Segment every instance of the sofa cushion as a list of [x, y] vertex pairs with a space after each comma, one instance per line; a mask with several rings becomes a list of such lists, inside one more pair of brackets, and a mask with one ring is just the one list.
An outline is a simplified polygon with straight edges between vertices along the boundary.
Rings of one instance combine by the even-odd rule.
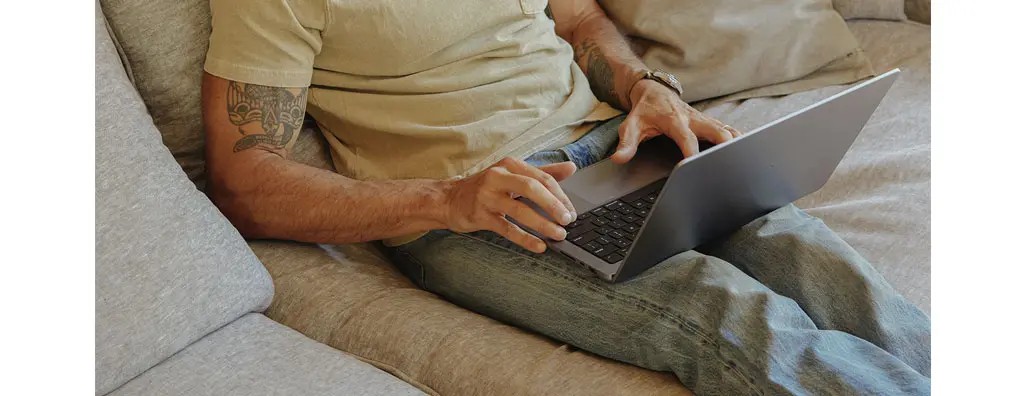
[[431, 394], [454, 395], [547, 395], [551, 394], [608, 395], [684, 395], [689, 394], [672, 374], [651, 371], [605, 359], [501, 323], [456, 306], [431, 293], [418, 289], [367, 245], [323, 246], [283, 242], [257, 241], [250, 244], [274, 277], [276, 297], [267, 312], [268, 316], [317, 340], [360, 357]]
[[907, 19], [904, 8], [905, 6], [905, 0], [833, 0], [833, 5], [835, 9], [843, 18], [848, 20], [855, 19], [874, 19], [900, 21]]
[[930, 24], [931, 16], [931, 0], [906, 0], [905, 5], [905, 9], [908, 19], [926, 24]]
[[870, 65], [860, 53], [857, 43], [842, 18], [832, 7], [831, 0], [714, 0], [602, 0], [601, 4], [610, 16], [637, 44], [642, 59], [648, 67], [665, 70], [676, 75], [684, 86], [683, 99], [689, 102], [729, 95], [732, 100], [763, 96], [775, 96], [855, 81], [871, 74]]
[[126, 76], [100, 15], [97, 11], [96, 22], [96, 323], [95, 335], [96, 392], [102, 394], [118, 386], [198, 339], [248, 312], [262, 310], [269, 304], [273, 291], [269, 276], [238, 233], [185, 175], [164, 146], [141, 100]]
[[[201, 119], [200, 91], [204, 60], [210, 32], [210, 14], [208, 0], [101, 0], [102, 8], [132, 71], [136, 86], [162, 135], [164, 143], [191, 179], [201, 188], [205, 188], [204, 165], [204, 140]], [[333, 169], [331, 162], [320, 157], [321, 147], [326, 147], [326, 141], [316, 130], [307, 128], [300, 136], [292, 157], [301, 162], [324, 169]]]
[[249, 314], [212, 333], [114, 391], [110, 395], [186, 395], [190, 396], [271, 395], [422, 395], [416, 388], [347, 354], [310, 339], [260, 314]]

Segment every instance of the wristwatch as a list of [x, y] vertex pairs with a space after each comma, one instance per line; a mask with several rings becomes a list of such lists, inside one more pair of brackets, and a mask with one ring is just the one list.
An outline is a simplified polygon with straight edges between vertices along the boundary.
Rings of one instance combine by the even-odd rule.
[[671, 89], [681, 96], [684, 90], [678, 79], [672, 74], [659, 70], [645, 70], [630, 88], [630, 92], [626, 95], [631, 99], [629, 95], [637, 83], [643, 80], [652, 80], [661, 84]]

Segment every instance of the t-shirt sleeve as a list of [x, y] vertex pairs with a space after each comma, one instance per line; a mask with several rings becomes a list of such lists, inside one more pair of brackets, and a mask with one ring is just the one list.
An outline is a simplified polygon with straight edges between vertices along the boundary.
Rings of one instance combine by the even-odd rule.
[[285, 0], [211, 0], [212, 31], [204, 68], [210, 74], [229, 80], [276, 87], [308, 87], [311, 81], [314, 59], [321, 49], [322, 9], [318, 17], [301, 17], [317, 14], [297, 9], [295, 4], [310, 3]]

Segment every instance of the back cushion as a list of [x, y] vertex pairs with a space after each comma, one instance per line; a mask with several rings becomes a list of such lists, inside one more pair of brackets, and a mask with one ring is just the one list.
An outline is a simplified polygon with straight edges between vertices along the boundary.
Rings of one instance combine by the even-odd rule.
[[[187, 174], [200, 188], [204, 188], [204, 142], [201, 118], [200, 90], [203, 71], [202, 67], [211, 30], [208, 0], [101, 0], [102, 9], [132, 71], [135, 84], [163, 138], [164, 143]], [[295, 160], [324, 169], [332, 169], [325, 142], [316, 130], [307, 128], [300, 136], [292, 156]]]
[[159, 134], [127, 77], [103, 22], [102, 15], [96, 12], [96, 322], [95, 336], [96, 394], [105, 394], [193, 342], [248, 312], [264, 310], [272, 298], [273, 288], [269, 275], [238, 233], [203, 194], [195, 188], [161, 142]]
[[730, 95], [741, 93], [743, 97], [778, 95], [855, 81], [871, 73], [867, 58], [860, 56], [859, 44], [840, 15], [832, 9], [832, 0], [601, 0], [602, 5], [613, 20], [638, 44], [647, 67], [673, 72], [684, 85], [683, 99], [690, 102]]

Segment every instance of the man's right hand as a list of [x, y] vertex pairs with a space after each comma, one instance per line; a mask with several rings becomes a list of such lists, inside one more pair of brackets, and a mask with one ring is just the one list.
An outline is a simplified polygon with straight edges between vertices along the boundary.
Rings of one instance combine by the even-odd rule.
[[[447, 198], [446, 228], [458, 232], [469, 232], [483, 230], [492, 231], [533, 252], [540, 253], [547, 247], [543, 241], [510, 222], [509, 218], [554, 240], [562, 240], [567, 236], [563, 226], [575, 221], [577, 215], [572, 204], [557, 182], [573, 174], [577, 167], [570, 161], [538, 167], [534, 167], [519, 159], [507, 157], [490, 167], [472, 176], [452, 182]], [[530, 200], [545, 211], [549, 218], [557, 220], [557, 224], [546, 218], [526, 204], [515, 198], [522, 197]]]

